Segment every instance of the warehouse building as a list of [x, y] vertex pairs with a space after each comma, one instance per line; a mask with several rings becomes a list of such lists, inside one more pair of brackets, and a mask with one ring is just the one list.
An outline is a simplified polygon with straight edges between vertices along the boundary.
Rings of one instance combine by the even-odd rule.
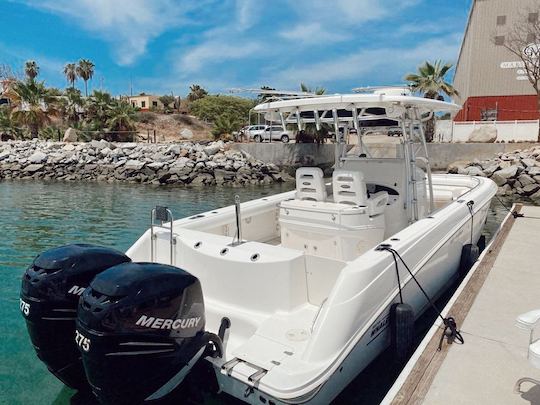
[[[516, 23], [537, 23], [539, 18], [540, 0], [474, 0], [471, 9], [455, 72], [454, 86], [460, 94], [455, 101], [463, 105], [463, 109], [455, 116], [455, 121], [482, 121], [535, 120], [539, 117], [536, 93], [527, 77], [520, 59], [504, 46], [511, 31]], [[536, 44], [540, 39], [531, 37], [526, 40]]]

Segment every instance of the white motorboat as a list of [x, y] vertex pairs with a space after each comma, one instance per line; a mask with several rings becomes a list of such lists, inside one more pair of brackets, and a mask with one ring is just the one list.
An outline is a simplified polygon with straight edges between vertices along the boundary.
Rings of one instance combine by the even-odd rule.
[[[331, 125], [337, 137], [335, 169], [329, 182], [318, 168], [301, 168], [296, 171], [297, 189], [174, 221], [169, 210], [158, 206], [152, 215], [152, 226], [127, 250], [125, 259], [116, 257], [109, 270], [100, 269], [80, 300], [76, 334], [87, 378], [100, 399], [126, 397], [141, 386], [135, 400], [148, 400], [162, 397], [177, 386], [197, 360], [210, 363], [222, 391], [251, 404], [328, 403], [395, 339], [404, 351], [413, 321], [430, 306], [420, 286], [432, 301], [458, 277], [466, 261], [474, 261], [474, 247], [478, 242], [497, 185], [487, 178], [431, 173], [422, 123], [436, 112], [457, 112], [459, 105], [412, 96], [405, 92], [383, 89], [371, 94], [336, 95], [280, 100], [258, 105], [254, 110], [283, 125], [297, 125], [299, 129]], [[398, 154], [390, 159], [371, 155], [361, 136], [355, 148], [348, 150], [343, 139], [362, 133], [363, 126], [379, 125], [383, 119], [401, 127], [403, 136]], [[20, 307], [35, 301], [24, 287]], [[182, 363], [175, 363], [168, 357], [183, 351]], [[401, 302], [406, 313], [393, 313]], [[162, 379], [149, 382], [160, 370]], [[40, 267], [39, 255], [32, 269]], [[62, 372], [50, 369], [63, 380]]]

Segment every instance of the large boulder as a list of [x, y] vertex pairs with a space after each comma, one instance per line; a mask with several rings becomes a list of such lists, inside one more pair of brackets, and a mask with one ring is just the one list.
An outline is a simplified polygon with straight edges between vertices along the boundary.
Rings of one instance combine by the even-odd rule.
[[184, 139], [189, 139], [189, 140], [193, 139], [194, 135], [192, 131], [191, 130], [187, 128], [183, 128], [180, 132], [181, 137]]
[[489, 125], [484, 125], [472, 131], [469, 137], [469, 142], [482, 143], [494, 143], [497, 138], [497, 130], [495, 126]]
[[77, 142], [78, 140], [77, 131], [73, 128], [69, 128], [65, 131], [64, 135], [63, 140], [65, 142]]

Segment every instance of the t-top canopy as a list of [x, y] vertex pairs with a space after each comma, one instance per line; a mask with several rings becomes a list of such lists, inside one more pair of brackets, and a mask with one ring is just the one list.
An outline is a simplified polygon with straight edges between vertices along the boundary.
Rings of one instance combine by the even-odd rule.
[[452, 113], [457, 112], [462, 108], [458, 104], [451, 103], [425, 98], [410, 96], [378, 94], [340, 94], [325, 96], [274, 101], [260, 104], [253, 109], [260, 113], [291, 113], [307, 111], [324, 110], [341, 110], [364, 109], [378, 107], [384, 108], [388, 111], [398, 107], [408, 107], [417, 108], [420, 113], [437, 112], [447, 112]]

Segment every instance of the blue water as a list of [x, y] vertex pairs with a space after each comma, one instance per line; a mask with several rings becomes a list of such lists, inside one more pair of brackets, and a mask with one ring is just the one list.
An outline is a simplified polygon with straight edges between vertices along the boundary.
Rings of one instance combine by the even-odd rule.
[[[156, 205], [164, 205], [170, 207], [176, 218], [187, 216], [233, 203], [235, 193], [239, 194], [243, 201], [288, 190], [292, 185], [278, 185], [236, 189], [208, 187], [204, 188], [186, 188], [97, 183], [65, 183], [59, 182], [5, 181], [0, 183], [0, 282], [0, 404], [48, 404], [91, 403], [95, 401], [73, 397], [74, 393], [49, 374], [45, 367], [37, 358], [28, 339], [24, 322], [19, 310], [18, 298], [21, 277], [26, 267], [38, 253], [49, 248], [69, 243], [84, 242], [113, 247], [125, 251], [149, 225], [150, 210]], [[354, 381], [338, 399], [337, 403], [378, 403], [399, 372], [397, 368], [388, 365], [388, 356], [383, 354], [371, 367]], [[488, 233], [494, 230], [504, 215], [504, 211], [496, 201], [491, 211], [487, 227]], [[221, 394], [218, 398], [205, 396], [204, 403], [212, 404], [237, 402]], [[429, 314], [424, 319], [420, 332], [428, 327], [435, 317]], [[199, 399], [191, 398], [189, 403], [199, 403]]]

